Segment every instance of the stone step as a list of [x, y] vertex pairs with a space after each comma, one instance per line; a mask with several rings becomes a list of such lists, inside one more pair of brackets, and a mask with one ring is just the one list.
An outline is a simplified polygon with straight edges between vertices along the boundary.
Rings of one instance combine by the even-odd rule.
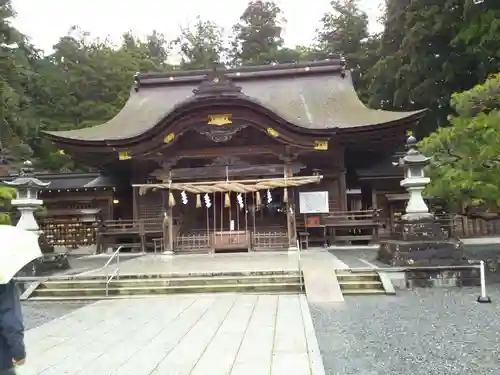
[[380, 277], [379, 276], [376, 272], [364, 273], [357, 273], [337, 272], [337, 278], [339, 282], [344, 280], [349, 281], [356, 280], [367, 281], [371, 280], [372, 281], [380, 281]]
[[337, 271], [337, 279], [343, 295], [385, 295], [386, 293], [385, 287], [379, 275], [376, 271], [355, 272], [341, 271]]
[[343, 290], [343, 295], [386, 295], [385, 291], [382, 289], [346, 289], [348, 290]]
[[339, 284], [341, 288], [341, 290], [354, 289], [379, 289], [384, 290], [383, 285], [381, 281], [365, 280], [353, 280], [351, 281], [339, 281]]
[[[121, 288], [113, 287], [108, 289], [108, 294], [113, 296], [118, 295], [130, 296], [137, 295], [147, 295], [201, 293], [236, 292], [242, 293], [251, 292], [257, 293], [280, 292], [293, 292], [300, 293], [300, 282], [289, 282], [287, 283], [249, 284], [201, 285], [186, 285], [153, 287], [137, 287], [125, 287]], [[31, 299], [36, 299], [42, 297], [76, 298], [81, 297], [95, 297], [106, 298], [106, 292], [105, 288], [62, 288], [58, 289], [38, 289], [33, 292]]]
[[[209, 285], [240, 284], [261, 284], [284, 283], [294, 282], [299, 284], [300, 280], [299, 275], [284, 275], [255, 275], [243, 277], [239, 276], [224, 276], [202, 277], [147, 278], [139, 277], [141, 278], [113, 279], [109, 284], [110, 288], [147, 287], [160, 287], [171, 286], [194, 285]], [[47, 281], [40, 286], [40, 289], [51, 289], [74, 288], [80, 289], [105, 288], [107, 282], [103, 279], [85, 280], [75, 279], [77, 280], [69, 280]]]
[[[190, 278], [201, 278], [222, 276], [225, 277], [237, 277], [260, 276], [267, 276], [292, 275], [299, 276], [299, 270], [269, 270], [261, 271], [249, 270], [247, 271], [232, 271], [216, 272], [212, 271], [200, 272], [202, 271], [188, 273], [184, 272], [154, 273], [146, 273], [142, 274], [132, 273], [120, 273], [120, 280], [129, 279], [159, 279]], [[102, 274], [88, 274], [84, 276], [78, 276], [78, 279], [69, 277], [68, 280], [101, 280], [106, 279], [106, 276]], [[109, 273], [110, 275], [116, 269], [110, 266]], [[62, 281], [60, 280], [50, 280], [53, 281]]]

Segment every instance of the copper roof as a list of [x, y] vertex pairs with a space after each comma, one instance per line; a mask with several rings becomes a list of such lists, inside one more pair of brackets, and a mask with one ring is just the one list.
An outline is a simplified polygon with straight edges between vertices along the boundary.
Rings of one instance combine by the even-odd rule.
[[[240, 89], [243, 98], [273, 112], [288, 122], [303, 129], [318, 130], [355, 128], [396, 122], [413, 117], [419, 117], [423, 111], [405, 112], [397, 112], [369, 109], [359, 99], [354, 89], [350, 74], [344, 71], [343, 64], [340, 58], [322, 61], [297, 64], [283, 64], [229, 69], [222, 72], [224, 79], [230, 80], [233, 86]], [[211, 72], [207, 71], [192, 71], [155, 74], [139, 74], [136, 78], [136, 87], [131, 90], [130, 98], [120, 112], [113, 118], [104, 124], [76, 130], [47, 132], [55, 137], [84, 141], [122, 140], [138, 136], [148, 131], [164, 119], [175, 109], [186, 103], [192, 103], [195, 98], [193, 91], [202, 86]], [[219, 100], [224, 101], [224, 96], [220, 95]]]

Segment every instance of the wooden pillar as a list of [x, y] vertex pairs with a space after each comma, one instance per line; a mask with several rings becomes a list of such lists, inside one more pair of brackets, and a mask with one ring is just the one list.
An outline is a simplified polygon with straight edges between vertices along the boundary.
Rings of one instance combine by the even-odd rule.
[[174, 250], [174, 240], [173, 221], [173, 207], [169, 206], [167, 215], [168, 219], [168, 249], [167, 251], [173, 252]]
[[[297, 236], [295, 214], [296, 216], [294, 205], [292, 201], [292, 197], [293, 197], [292, 193], [288, 187], [288, 200], [286, 203], [287, 223], [287, 227], [289, 243], [289, 248], [293, 248], [297, 246]], [[293, 173], [291, 168], [289, 164], [286, 164], [284, 174], [285, 178], [292, 177]]]
[[139, 219], [139, 215], [138, 204], [139, 204], [138, 200], [138, 189], [137, 187], [133, 187], [133, 219], [134, 221]]
[[372, 209], [376, 210], [377, 208], [378, 210], [377, 197], [377, 192], [376, 188], [372, 186], [372, 193], [371, 191], [372, 199], [371, 197], [372, 203]]
[[347, 199], [347, 191], [346, 176], [346, 172], [347, 171], [343, 170], [340, 173], [339, 177], [340, 189], [340, 203], [341, 211], [346, 211], [348, 210]]
[[169, 250], [169, 217], [166, 211], [163, 219], [162, 222], [162, 251], [165, 252]]

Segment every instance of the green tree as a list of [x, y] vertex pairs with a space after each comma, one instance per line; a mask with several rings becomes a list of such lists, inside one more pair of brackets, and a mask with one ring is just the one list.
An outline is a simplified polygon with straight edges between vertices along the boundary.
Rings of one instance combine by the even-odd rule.
[[33, 120], [30, 105], [29, 91], [33, 78], [33, 73], [30, 63], [33, 51], [25, 36], [11, 25], [11, 20], [16, 15], [9, 0], [1, 0], [0, 5], [0, 149], [6, 149], [15, 160], [31, 155], [32, 151], [28, 141]]
[[280, 7], [273, 1], [267, 1], [257, 0], [249, 2], [247, 7], [241, 16], [239, 21], [233, 28], [234, 38], [232, 45], [231, 59], [233, 65], [251, 65], [268, 64], [276, 61], [280, 49], [282, 48], [284, 41], [282, 37], [282, 27], [285, 22]]
[[[142, 41], [129, 33], [124, 34], [122, 44], [118, 49], [107, 41], [94, 38], [88, 33], [74, 26], [54, 47], [54, 53], [39, 60], [35, 65], [38, 76], [37, 86], [32, 89], [32, 105], [36, 110], [36, 114], [39, 120], [38, 130], [52, 130], [75, 129], [105, 122], [116, 114], [122, 108], [129, 96], [134, 74], [139, 71], [162, 71], [170, 68], [166, 60], [170, 51], [168, 44], [162, 35], [154, 31]], [[84, 167], [75, 165], [67, 155], [63, 155], [42, 137], [38, 137], [36, 144], [37, 155], [40, 159], [39, 168], [57, 171]]]
[[368, 17], [366, 13], [359, 8], [359, 0], [333, 0], [330, 4], [332, 9], [323, 16], [321, 20], [322, 26], [317, 32], [317, 39], [320, 49], [324, 54], [326, 58], [328, 54], [335, 54], [342, 53], [349, 57], [357, 58], [359, 53], [364, 47], [364, 41], [369, 37], [368, 28]]
[[347, 67], [352, 73], [353, 80], [356, 88], [362, 99], [366, 101], [368, 96], [367, 89], [369, 85], [369, 77], [365, 74], [378, 60], [377, 52], [379, 40], [377, 35], [370, 36], [368, 30], [368, 16], [359, 6], [359, 0], [334, 0], [330, 2], [331, 10], [324, 15], [321, 20], [322, 25], [317, 31], [316, 43], [317, 41], [316, 53], [317, 57], [324, 59], [334, 55], [342, 54], [346, 59]]
[[463, 49], [477, 62], [469, 72], [475, 77], [478, 82], [484, 80], [490, 73], [500, 71], [500, 41], [498, 37], [500, 33], [500, 3], [496, 1], [486, 0], [480, 2], [476, 0], [462, 1], [463, 5], [462, 25], [457, 29], [457, 33], [452, 42], [453, 46]]
[[425, 135], [439, 127], [448, 125], [447, 117], [450, 112], [450, 97], [455, 92], [461, 92], [486, 79], [489, 74], [500, 70], [498, 59], [494, 58], [500, 49], [500, 40], [497, 36], [500, 2], [486, 1], [476, 5], [474, 0], [447, 0], [437, 3], [426, 0], [388, 0], [384, 20], [385, 26], [379, 50], [380, 59], [369, 72], [371, 106], [395, 110], [407, 110], [423, 108], [429, 108], [430, 112], [419, 128], [419, 132]]
[[10, 210], [10, 201], [15, 198], [16, 194], [16, 190], [12, 188], [8, 187], [0, 187], [0, 225], [10, 225], [11, 223], [10, 215], [8, 211]]
[[131, 66], [128, 68], [135, 68], [137, 72], [160, 72], [172, 70], [173, 67], [168, 63], [168, 57], [170, 56], [172, 43], [166, 40], [165, 36], [153, 29], [152, 33], [146, 36], [145, 41], [133, 35], [131, 32], [127, 32], [122, 35], [122, 44], [119, 52], [126, 52], [126, 59]]
[[317, 59], [318, 53], [313, 47], [309, 46], [303, 46], [299, 45], [294, 48], [283, 47], [278, 50], [274, 52], [274, 61], [280, 63], [291, 63], [304, 62], [311, 61]]
[[429, 167], [429, 175], [432, 181], [427, 190], [428, 195], [442, 198], [449, 203], [452, 209], [459, 210], [469, 207], [481, 206], [488, 211], [497, 211], [500, 206], [500, 176], [498, 172], [500, 167], [500, 74], [492, 76], [483, 83], [476, 86], [472, 89], [452, 96], [451, 105], [457, 113], [450, 117], [450, 126], [440, 129], [421, 141], [422, 151], [433, 159]]
[[195, 24], [191, 27], [182, 28], [180, 36], [174, 41], [180, 50], [181, 58], [180, 68], [184, 70], [203, 69], [210, 68], [217, 64], [222, 63], [227, 49], [224, 44], [223, 30], [212, 21], [205, 21], [198, 17]]

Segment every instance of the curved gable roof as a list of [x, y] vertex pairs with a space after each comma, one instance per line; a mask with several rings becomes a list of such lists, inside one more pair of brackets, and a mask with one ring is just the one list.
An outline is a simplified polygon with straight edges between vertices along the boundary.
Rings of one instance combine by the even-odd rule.
[[[232, 69], [221, 72], [224, 79], [229, 79], [232, 85], [241, 87], [241, 98], [258, 105], [296, 126], [305, 130], [350, 129], [396, 122], [414, 117], [419, 117], [423, 111], [405, 112], [397, 112], [369, 109], [359, 99], [354, 89], [350, 75], [344, 72], [342, 61], [338, 59], [302, 64], [285, 64], [272, 66], [246, 67], [238, 70]], [[177, 108], [196, 99], [193, 91], [205, 83], [210, 71], [197, 71], [193, 72], [176, 72], [161, 74], [139, 74], [136, 79], [137, 86], [131, 92], [129, 99], [123, 108], [114, 118], [103, 124], [82, 129], [47, 133], [59, 139], [63, 138], [80, 141], [120, 141], [139, 136], [157, 125]], [[215, 100], [224, 101], [224, 95], [214, 95]]]

